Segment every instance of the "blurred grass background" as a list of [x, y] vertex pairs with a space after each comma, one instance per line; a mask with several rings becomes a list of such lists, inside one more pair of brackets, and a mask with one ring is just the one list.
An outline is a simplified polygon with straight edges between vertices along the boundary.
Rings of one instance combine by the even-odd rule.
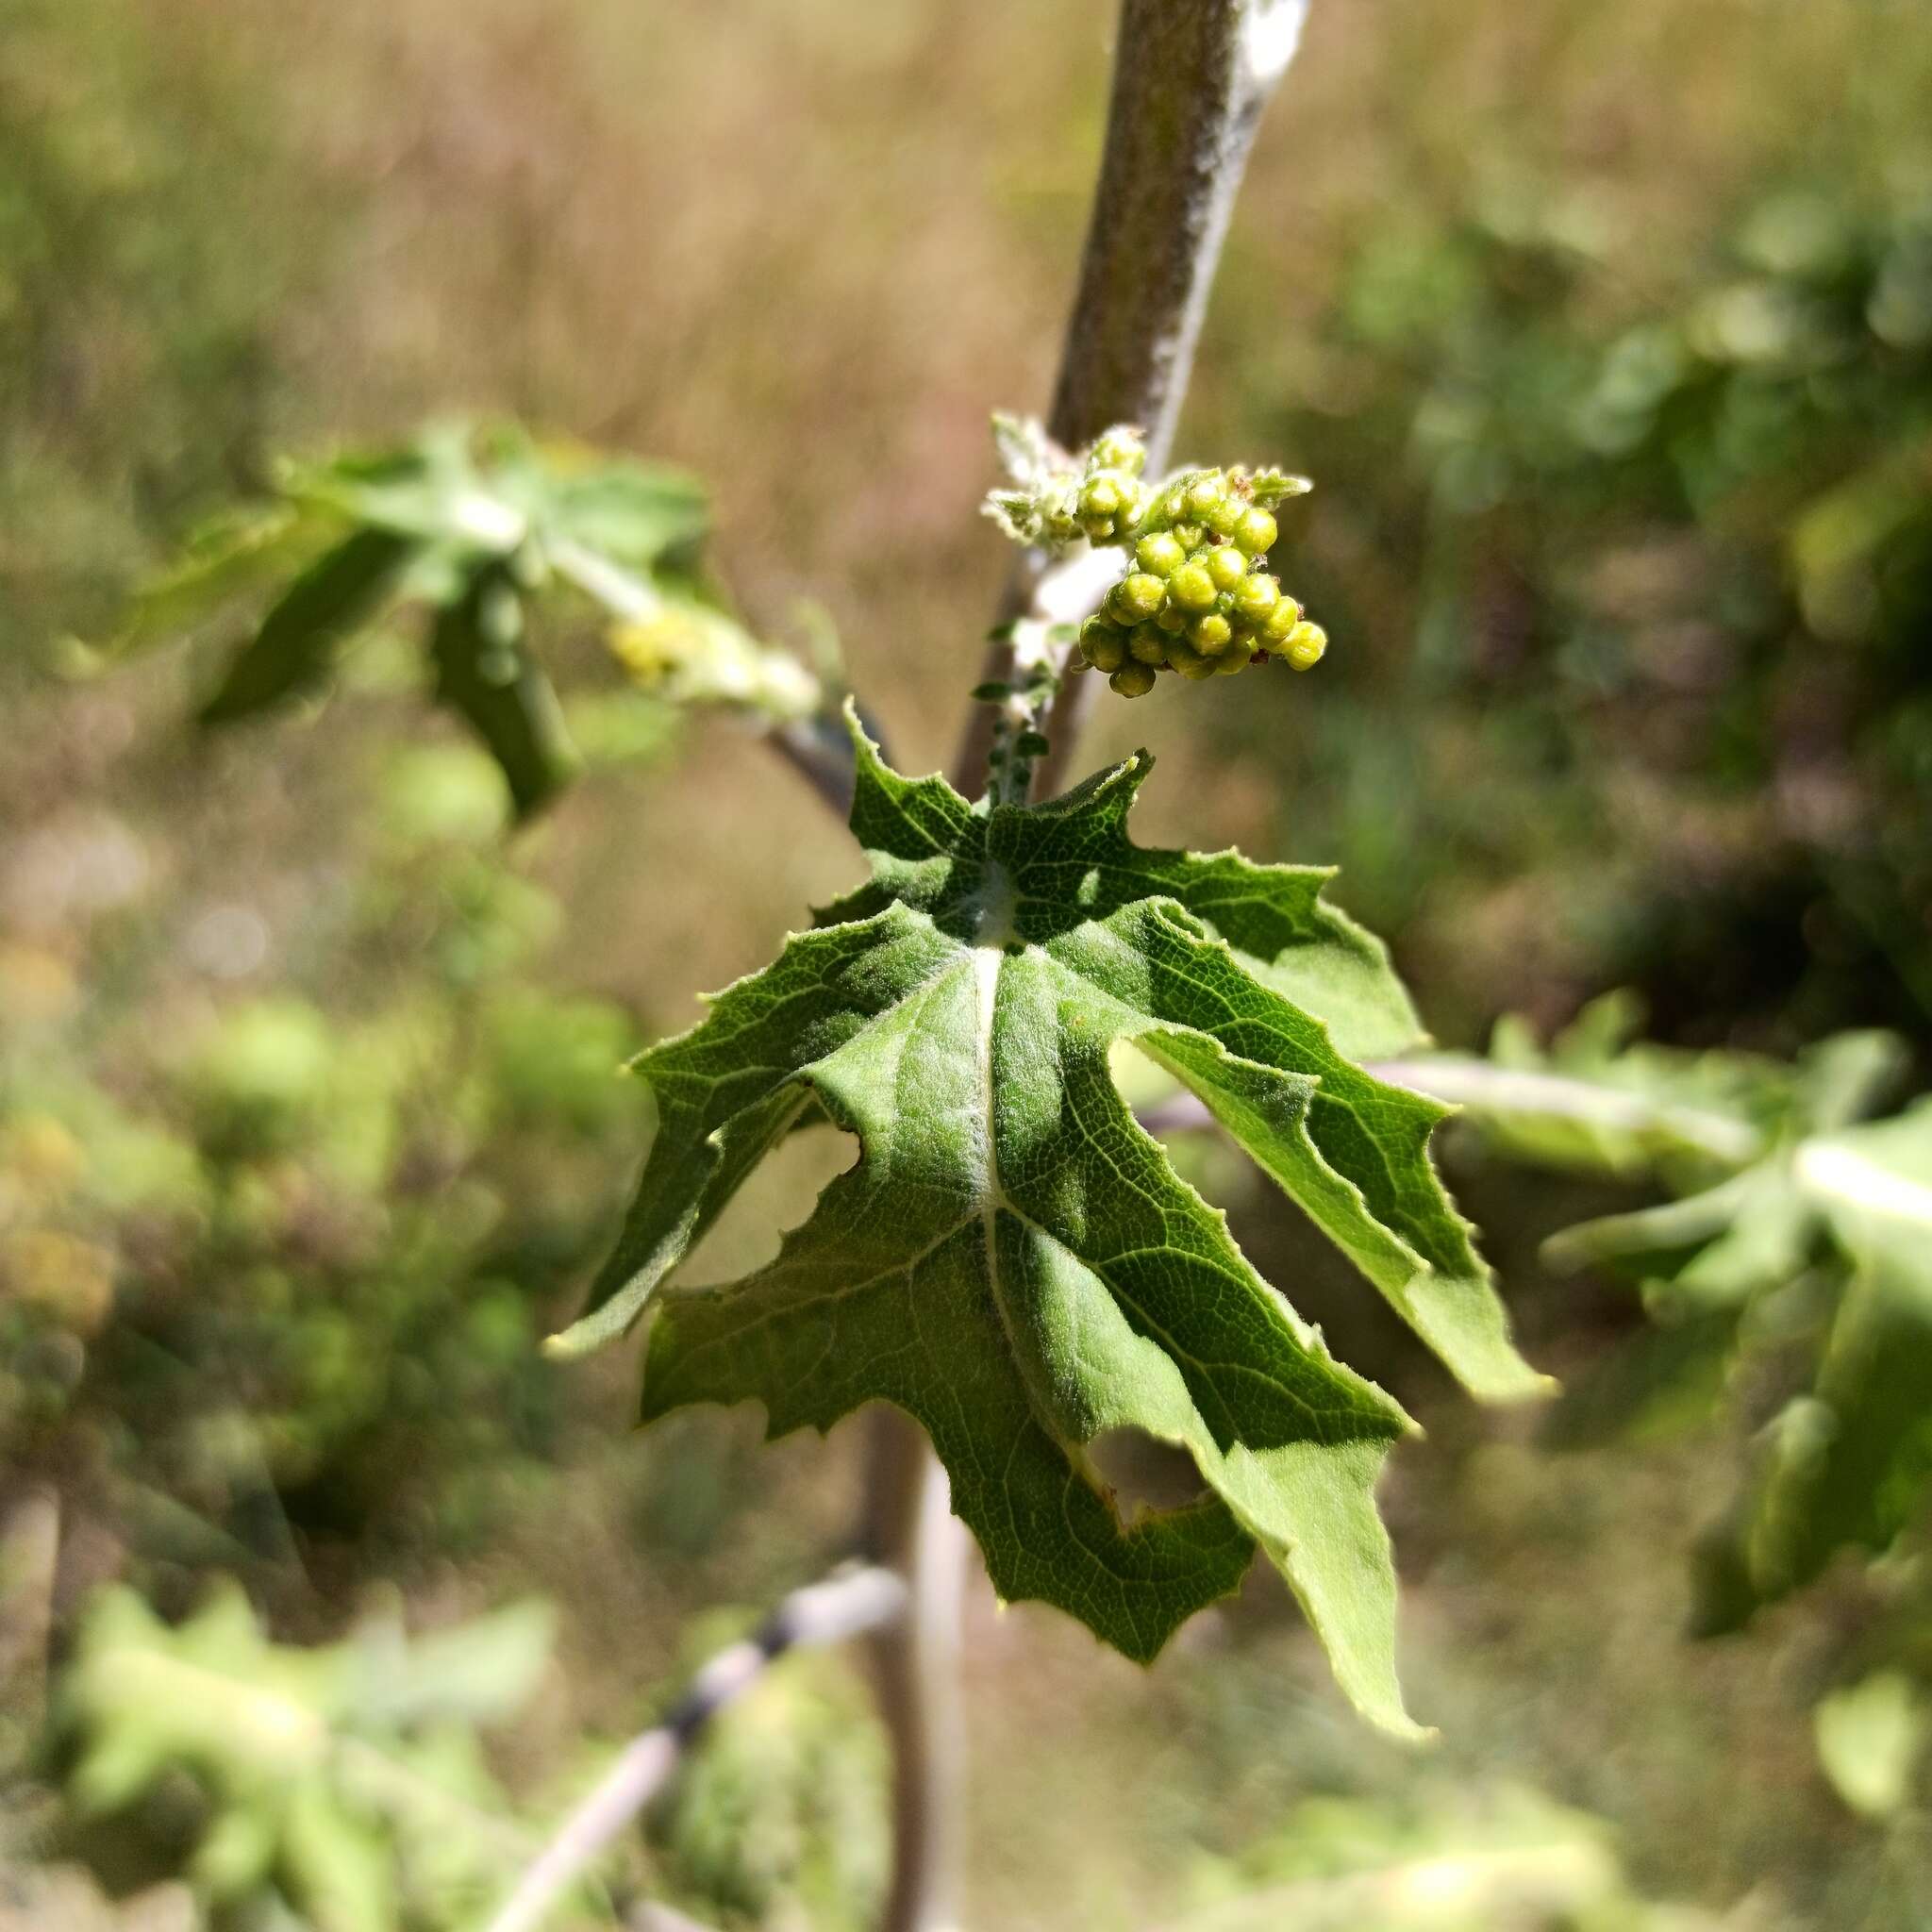
[[[56, 1626], [110, 1575], [177, 1613], [217, 1571], [240, 1574], [288, 1639], [331, 1638], [375, 1590], [436, 1624], [533, 1589], [563, 1608], [549, 1692], [505, 1746], [504, 1779], [540, 1804], [586, 1746], [642, 1719], [710, 1606], [758, 1603], [814, 1570], [846, 1524], [855, 1442], [758, 1448], [754, 1416], [695, 1415], [628, 1440], [629, 1363], [558, 1373], [531, 1358], [613, 1224], [645, 1124], [608, 1067], [755, 964], [854, 864], [789, 773], [730, 727], [637, 718], [647, 759], [583, 785], [504, 852], [493, 774], [410, 705], [379, 651], [325, 715], [196, 742], [180, 724], [211, 667], [178, 656], [102, 683], [63, 681], [61, 638], [104, 636], [128, 586], [197, 515], [261, 484], [276, 451], [401, 433], [428, 413], [488, 410], [691, 465], [716, 488], [719, 558], [747, 612], [775, 629], [822, 606], [907, 770], [944, 761], [1007, 558], [975, 507], [991, 477], [987, 411], [1046, 399], [1101, 139], [1111, 8], [516, 0], [8, 0], [0, 63], [0, 1161], [7, 1487], [58, 1498]], [[1902, 0], [1508, 5], [1316, 5], [1303, 56], [1259, 142], [1205, 339], [1182, 453], [1287, 461], [1319, 484], [1279, 555], [1336, 640], [1319, 675], [1191, 687], [1102, 710], [1091, 758], [1144, 741], [1161, 758], [1140, 835], [1343, 865], [1341, 901], [1387, 933], [1441, 1038], [1474, 1044], [1503, 1010], [1555, 1024], [1607, 986], [1638, 985], [1668, 1038], [1788, 1050], [1838, 1025], [1882, 1024], [1932, 1042], [1932, 16]], [[1414, 1705], [1446, 1733], [1426, 1759], [1386, 1751], [1345, 1716], [1281, 1591], [1260, 1578], [1144, 1676], [1039, 1611], [974, 1615], [974, 1922], [1039, 1928], [1161, 1924], [1294, 1874], [1276, 1843], [1306, 1799], [1368, 1797], [1424, 1818], [1522, 1787], [1603, 1817], [1643, 1890], [1772, 1925], [1924, 1925], [1924, 1825], [1855, 1821], [1815, 1769], [1809, 1707], [1870, 1609], [1846, 1578], [1721, 1647], [1683, 1642], [1683, 1544], [1724, 1491], [1734, 1450], [1709, 1431], [1556, 1458], [1524, 1420], [1474, 1416], [1239, 1174], [1215, 1175], [1258, 1263], [1427, 1423], [1391, 1487]], [[801, 1747], [789, 1797], [747, 1774], [663, 1831], [662, 1869], [733, 1924], [846, 1924], [853, 1875], [805, 1871], [820, 1760]], [[1621, 1294], [1538, 1277], [1535, 1239], [1591, 1198], [1462, 1164], [1454, 1175], [1543, 1360], [1578, 1374], [1636, 1312]], [[762, 1252], [838, 1157], [802, 1144], [714, 1238], [717, 1274]], [[29, 1711], [19, 1722], [21, 1849], [42, 1843]], [[784, 1829], [723, 1829], [756, 1800]]]

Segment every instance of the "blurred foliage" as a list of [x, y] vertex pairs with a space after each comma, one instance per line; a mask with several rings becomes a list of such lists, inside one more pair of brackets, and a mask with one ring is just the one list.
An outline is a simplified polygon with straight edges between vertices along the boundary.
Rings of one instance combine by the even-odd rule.
[[427, 1932], [468, 1924], [532, 1847], [482, 1759], [474, 1727], [512, 1718], [534, 1691], [547, 1662], [552, 1617], [541, 1605], [527, 1604], [410, 1641], [396, 1624], [368, 1624], [342, 1644], [307, 1649], [270, 1642], [242, 1591], [228, 1585], [173, 1630], [125, 1588], [107, 1591], [86, 1612], [59, 1686], [56, 1718], [72, 1755], [64, 1788], [73, 1833], [82, 1840], [95, 1820], [125, 1820], [115, 1855], [124, 1864], [143, 1855], [165, 1874], [182, 1872], [216, 1924], [311, 1926], [318, 1932]]
[[1551, 1440], [1571, 1448], [1661, 1429], [1707, 1426], [1713, 1408], [1742, 1422], [1751, 1444], [1738, 1495], [1698, 1543], [1695, 1625], [1707, 1637], [1736, 1632], [1771, 1603], [1817, 1579], [1840, 1551], [1856, 1547], [1874, 1567], [1877, 1600], [1885, 1606], [1843, 1660], [1848, 1683], [1817, 1706], [1817, 1739], [1825, 1774], [1852, 1808], [1882, 1818], [1907, 1803], [1925, 1724], [1915, 1674], [1932, 1664], [1932, 1095], [1886, 1119], [1870, 1118], [1896, 1096], [1905, 1064], [1901, 1042], [1883, 1033], [1845, 1033], [1821, 1041], [1790, 1066], [1748, 1056], [1629, 1042], [1641, 1012], [1633, 1000], [1609, 997], [1539, 1053], [1520, 1022], [1499, 1026], [1491, 1058], [1503, 1077], [1461, 1089], [1472, 1120], [1494, 1148], [1516, 1159], [1641, 1181], [1647, 1168], [1676, 1198], [1572, 1225], [1544, 1241], [1545, 1259], [1560, 1271], [1595, 1265], [1638, 1282], [1651, 1323], [1580, 1377], [1553, 1419]]
[[[543, 991], [529, 969], [558, 921], [551, 899], [492, 855], [503, 807], [480, 755], [436, 747], [392, 761], [384, 841], [308, 969], [316, 984], [358, 985], [359, 997], [326, 1008], [292, 991], [179, 1003], [163, 1027], [139, 1029], [103, 1056], [86, 1002], [16, 991], [0, 1029], [0, 1454], [18, 1480], [44, 1479], [111, 1524], [139, 1564], [285, 1563], [292, 1527], [351, 1537], [421, 1517], [458, 1544], [483, 1528], [519, 1464], [546, 1457], [565, 1393], [534, 1352], [556, 1298], [601, 1239], [601, 1219], [643, 1132], [639, 1098], [616, 1072], [638, 1040], [631, 1019], [609, 1003]], [[202, 915], [186, 946], [214, 974], [249, 973], [269, 939], [263, 918], [242, 902]]]
[[214, 625], [242, 605], [273, 597], [250, 641], [233, 655], [200, 716], [205, 724], [228, 724], [311, 694], [332, 679], [344, 650], [403, 606], [425, 607], [425, 640], [434, 699], [464, 719], [500, 767], [519, 817], [534, 812], [574, 775], [580, 757], [529, 633], [532, 607], [565, 590], [604, 614], [615, 657], [636, 681], [678, 703], [728, 703], [777, 723], [809, 715], [820, 699], [815, 679], [790, 655], [762, 646], [725, 611], [699, 559], [709, 514], [701, 486], [676, 470], [602, 458], [584, 448], [535, 441], [517, 425], [443, 423], [391, 449], [281, 467], [274, 507], [225, 513], [194, 533], [175, 563], [136, 593], [115, 655]]
[[[1368, 558], [1318, 589], [1338, 630], [1398, 628], [1414, 650], [1326, 714], [1295, 801], [1297, 847], [1341, 860], [1358, 911], [1391, 924], [1430, 892], [1480, 959], [1509, 941], [1484, 919], [1549, 923], [1527, 936], [1554, 1008], [1564, 988], [1636, 980], [1668, 1036], [1710, 1041], [1736, 1029], [1781, 1048], [1849, 1022], [1932, 1027], [1932, 197], [1903, 185], [1888, 197], [1830, 178], [1757, 192], [1708, 259], [1660, 289], [1639, 230], [1617, 227], [1589, 191], [1518, 179], [1436, 221], [1423, 208], [1393, 211], [1359, 242], [1324, 322], [1324, 355], [1350, 405], [1344, 417], [1256, 404], [1361, 541], [1414, 566], [1402, 591]], [[1647, 270], [1641, 307], [1621, 288]]]
[[1882, 1819], [1900, 1810], [1910, 1798], [1917, 1761], [1924, 1749], [1928, 1726], [1924, 1691], [1901, 1671], [1881, 1670], [1822, 1699], [1814, 1714], [1820, 1759], [1836, 1790], [1853, 1809]]
[[7, 58], [0, 62], [0, 326], [9, 346], [0, 367], [0, 666], [44, 655], [58, 627], [106, 620], [116, 577], [139, 567], [147, 540], [208, 496], [251, 483], [272, 378], [271, 332], [284, 304], [298, 297], [327, 249], [331, 224], [320, 223], [303, 243], [275, 214], [303, 183], [220, 36], [187, 27], [167, 39], [128, 32], [106, 0], [18, 0], [8, 8]]
[[1629, 1885], [1604, 1824], [1530, 1791], [1506, 1790], [1482, 1795], [1424, 1790], [1407, 1804], [1332, 1798], [1305, 1801], [1272, 1834], [1229, 1861], [1201, 1861], [1192, 1881], [1201, 1904], [1166, 1932], [1257, 1932], [1291, 1924], [1300, 1932], [1741, 1932], [1763, 1922], [1747, 1909], [1724, 1915], [1645, 1903]]
[[[838, 1657], [802, 1653], [787, 1659], [713, 1720], [697, 1750], [646, 1821], [657, 1882], [670, 1898], [689, 1905], [707, 1924], [771, 1932], [862, 1932], [874, 1923], [889, 1874], [888, 1750], [863, 1679]], [[714, 1613], [693, 1619], [684, 1645], [690, 1669], [742, 1629], [737, 1619]]]
[[[1631, 1177], [1631, 1103], [1654, 1108], [1654, 1122], [1681, 1125], [1686, 1092], [1700, 1093], [1699, 1124], [1721, 1121], [1712, 1097], [1726, 1094], [1730, 1123], [1744, 1135], [1728, 1159], [1716, 1156], [1711, 1136], [1651, 1135], [1656, 1168], [1677, 1199], [1574, 1225], [1544, 1241], [1545, 1259], [1559, 1269], [1606, 1266], [1636, 1279], [1657, 1328], [1569, 1407], [1570, 1438], [1642, 1424], [1656, 1404], [1676, 1405], [1683, 1381], [1749, 1387], [1752, 1405], [1775, 1401], [1752, 1476], [1731, 1520], [1705, 1543], [1699, 1624], [1710, 1634], [1738, 1628], [1765, 1604], [1813, 1579], [1845, 1544], [1881, 1557], [1925, 1515], [1932, 1473], [1932, 1096], [1886, 1120], [1869, 1118], [1898, 1091], [1904, 1058], [1900, 1042], [1881, 1033], [1842, 1034], [1815, 1045], [1790, 1067], [1737, 1056], [1619, 1045], [1618, 1031], [1637, 1017], [1628, 1001], [1595, 1008], [1537, 1064], [1518, 1027], [1504, 1031], [1501, 1058], [1515, 1070], [1559, 1074], [1546, 1087], [1501, 1088], [1493, 1109], [1479, 1088], [1467, 1094], [1475, 1117], [1513, 1157]], [[1605, 1117], [1611, 1130], [1587, 1141], [1577, 1131]], [[1549, 1114], [1534, 1111], [1539, 1091], [1552, 1096]]]

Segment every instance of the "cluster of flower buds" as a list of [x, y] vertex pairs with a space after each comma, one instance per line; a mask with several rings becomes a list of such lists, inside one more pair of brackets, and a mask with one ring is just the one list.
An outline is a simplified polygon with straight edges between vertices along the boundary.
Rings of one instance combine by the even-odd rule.
[[1145, 464], [1145, 450], [1137, 433], [1122, 428], [1109, 431], [1097, 440], [1088, 456], [1076, 496], [1074, 513], [1082, 533], [1095, 545], [1114, 542], [1138, 526], [1147, 508], [1149, 492], [1140, 479]]
[[1115, 538], [1131, 537], [1133, 545], [1125, 571], [1079, 634], [1082, 657], [1124, 696], [1144, 695], [1164, 669], [1192, 680], [1232, 674], [1278, 655], [1299, 670], [1309, 669], [1324, 653], [1327, 638], [1264, 567], [1278, 532], [1274, 508], [1308, 488], [1303, 480], [1274, 472], [1185, 472], [1153, 494], [1133, 525], [1116, 524]]
[[1124, 696], [1142, 696], [1163, 670], [1192, 679], [1231, 674], [1279, 656], [1299, 671], [1309, 669], [1324, 656], [1328, 638], [1267, 570], [1268, 553], [1277, 539], [1276, 508], [1311, 487], [1306, 479], [1274, 470], [1189, 469], [1158, 483], [1144, 481], [1145, 449], [1139, 432], [1122, 425], [1108, 430], [1081, 457], [1061, 449], [1032, 420], [995, 415], [995, 444], [1011, 487], [990, 491], [985, 509], [1014, 541], [1058, 557], [1084, 541], [1126, 552], [1124, 573], [1079, 634], [1080, 654]]
[[1124, 426], [1106, 431], [1082, 458], [1074, 458], [1055, 444], [1037, 422], [997, 413], [993, 420], [995, 445], [1011, 487], [990, 491], [985, 509], [1015, 541], [1060, 555], [1085, 540], [1098, 546], [1122, 541], [1137, 527], [1148, 506], [1150, 491], [1141, 480], [1146, 455], [1140, 433]]

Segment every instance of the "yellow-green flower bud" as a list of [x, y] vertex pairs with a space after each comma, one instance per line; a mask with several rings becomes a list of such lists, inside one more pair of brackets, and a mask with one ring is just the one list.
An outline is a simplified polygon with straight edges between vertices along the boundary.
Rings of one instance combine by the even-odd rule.
[[1185, 508], [1191, 519], [1206, 524], [1209, 522], [1212, 514], [1226, 499], [1225, 482], [1221, 473], [1215, 470], [1197, 476], [1188, 485], [1185, 494]]
[[1109, 595], [1109, 615], [1125, 626], [1151, 617], [1160, 608], [1167, 596], [1167, 588], [1158, 577], [1147, 573], [1136, 572], [1130, 574], [1115, 585]]
[[1165, 580], [1185, 562], [1186, 553], [1172, 533], [1157, 532], [1142, 537], [1137, 546], [1136, 555], [1141, 570]]
[[1133, 660], [1157, 667], [1165, 662], [1171, 639], [1151, 622], [1143, 622], [1136, 626], [1127, 641], [1128, 655]]
[[1278, 535], [1278, 527], [1275, 518], [1264, 508], [1251, 508], [1242, 514], [1231, 534], [1236, 544], [1251, 558], [1263, 556], [1271, 549]]
[[1213, 609], [1218, 592], [1208, 570], [1199, 562], [1191, 561], [1173, 574], [1168, 583], [1167, 591], [1181, 608], [1194, 613]]
[[1241, 498], [1230, 493], [1224, 495], [1204, 514], [1202, 520], [1210, 531], [1224, 537], [1231, 537], [1239, 527], [1246, 507]]
[[1119, 484], [1114, 478], [1103, 474], [1089, 480], [1081, 491], [1078, 508], [1083, 519], [1090, 516], [1110, 518], [1124, 507], [1124, 495]]
[[1206, 555], [1205, 565], [1218, 591], [1234, 591], [1248, 574], [1248, 559], [1235, 547], [1224, 544], [1210, 549]]
[[1200, 549], [1207, 540], [1206, 528], [1198, 523], [1177, 522], [1173, 526], [1173, 534], [1185, 552], [1191, 555]]
[[1191, 620], [1188, 612], [1182, 609], [1170, 599], [1156, 615], [1154, 621], [1160, 629], [1171, 634], [1178, 634], [1186, 631]]
[[1079, 641], [1081, 652], [1087, 662], [1097, 670], [1109, 673], [1119, 668], [1126, 658], [1127, 639], [1118, 627], [1097, 616], [1088, 620], [1082, 628]]
[[1293, 597], [1282, 593], [1262, 622], [1260, 633], [1264, 648], [1274, 648], [1283, 643], [1302, 619], [1302, 608]]
[[1131, 662], [1124, 665], [1112, 675], [1109, 680], [1111, 689], [1124, 697], [1133, 698], [1144, 695], [1153, 689], [1156, 679], [1156, 672], [1151, 666], [1138, 662]]
[[1229, 647], [1233, 634], [1228, 620], [1215, 611], [1195, 617], [1188, 626], [1188, 638], [1191, 646], [1202, 655], [1211, 657], [1220, 655]]
[[1296, 625], [1285, 642], [1282, 654], [1296, 671], [1307, 671], [1324, 656], [1328, 641], [1325, 631], [1319, 625], [1305, 622]]
[[1257, 625], [1264, 624], [1281, 600], [1278, 582], [1273, 575], [1258, 573], [1245, 576], [1233, 591], [1237, 617], [1241, 620]]

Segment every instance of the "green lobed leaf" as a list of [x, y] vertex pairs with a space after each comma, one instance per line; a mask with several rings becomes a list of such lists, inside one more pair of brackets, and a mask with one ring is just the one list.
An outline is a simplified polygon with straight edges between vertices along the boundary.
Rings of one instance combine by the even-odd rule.
[[[873, 880], [788, 943], [776, 963], [721, 994], [705, 1023], [635, 1063], [658, 1098], [660, 1124], [627, 1226], [584, 1320], [552, 1345], [575, 1355], [634, 1322], [763, 1153], [812, 1108], [858, 1138], [860, 1154], [770, 1266], [733, 1285], [663, 1294], [649, 1342], [642, 1405], [648, 1418], [688, 1402], [761, 1400], [773, 1433], [832, 1423], [867, 1400], [895, 1402], [927, 1429], [1002, 1594], [1057, 1603], [1132, 1657], [1149, 1658], [1191, 1612], [1235, 1587], [1256, 1542], [1286, 1575], [1357, 1706], [1390, 1729], [1410, 1735], [1393, 1667], [1394, 1574], [1373, 1491], [1390, 1445], [1410, 1425], [1393, 1401], [1342, 1365], [1237, 1250], [1222, 1217], [1181, 1181], [1115, 1091], [1108, 1049], [1129, 1041], [1186, 1081], [1466, 1380], [1491, 1393], [1525, 1394], [1541, 1384], [1509, 1346], [1500, 1306], [1427, 1159], [1426, 1139], [1443, 1109], [1370, 1078], [1339, 1051], [1329, 1023], [1352, 1039], [1413, 1039], [1414, 1019], [1377, 945], [1319, 900], [1325, 873], [1135, 848], [1124, 817], [1150, 761], [1141, 753], [1048, 805], [975, 809], [939, 779], [907, 781], [887, 769], [854, 724], [858, 773], [852, 824], [873, 863]], [[1112, 1429], [1135, 1429], [1189, 1452], [1205, 1489], [1184, 1508], [1126, 1510], [1100, 1475], [1089, 1445]]]
[[225, 679], [201, 714], [204, 724], [226, 724], [284, 701], [314, 686], [326, 675], [341, 643], [371, 618], [388, 597], [415, 550], [412, 541], [386, 530], [367, 528], [357, 531], [301, 573], [268, 613], [255, 636], [231, 663]]
[[1426, 1037], [1382, 943], [1321, 897], [1334, 868], [1257, 864], [1232, 850], [1211, 855], [1135, 846], [1126, 833], [1126, 814], [1153, 762], [1143, 751], [1090, 779], [1061, 800], [1035, 808], [1025, 823], [1034, 828], [1022, 846], [1000, 838], [991, 822], [937, 776], [909, 781], [886, 769], [860, 735], [852, 827], [874, 870], [872, 880], [824, 911], [826, 920], [855, 917], [893, 898], [933, 912], [968, 906], [993, 866], [1010, 873], [1022, 919], [1034, 924], [1101, 915], [1135, 900], [1163, 897], [1178, 903], [1223, 940], [1248, 972], [1323, 1019], [1338, 1050], [1359, 1060], [1410, 1050]]

